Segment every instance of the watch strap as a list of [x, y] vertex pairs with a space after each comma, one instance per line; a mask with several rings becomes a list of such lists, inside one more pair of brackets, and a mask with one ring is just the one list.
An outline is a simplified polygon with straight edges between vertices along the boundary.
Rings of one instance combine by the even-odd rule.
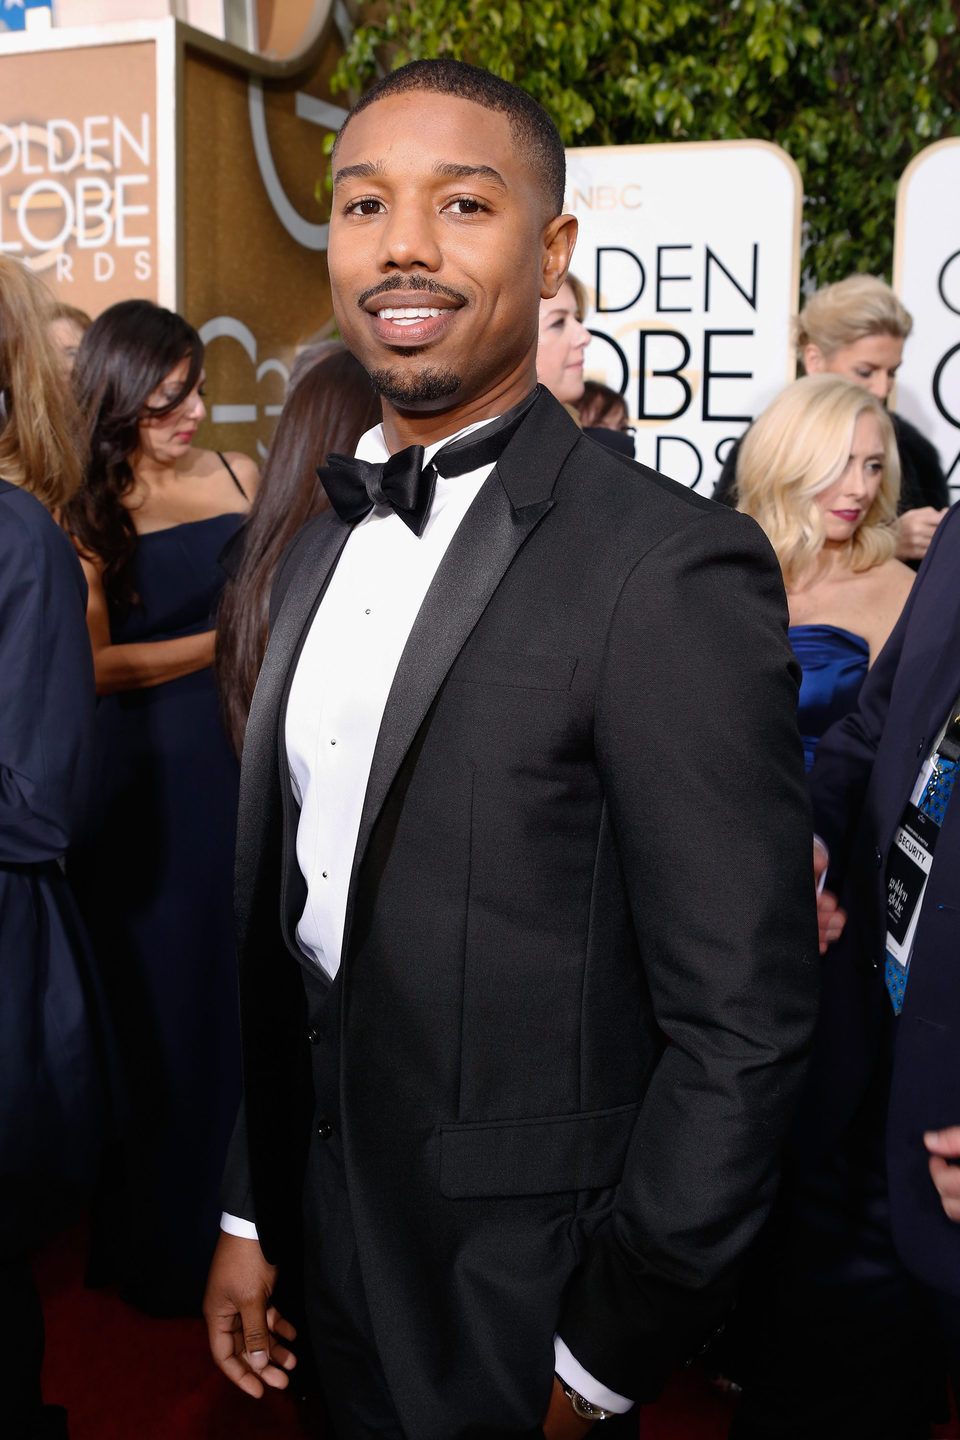
[[613, 1418], [615, 1412], [607, 1410], [593, 1403], [565, 1382], [558, 1374], [557, 1378], [565, 1395], [570, 1402], [574, 1413], [581, 1419], [593, 1421], [601, 1421]]

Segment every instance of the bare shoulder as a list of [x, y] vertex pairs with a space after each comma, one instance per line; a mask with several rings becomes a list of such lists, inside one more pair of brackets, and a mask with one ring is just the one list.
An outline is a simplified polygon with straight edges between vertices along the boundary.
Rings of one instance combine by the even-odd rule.
[[258, 466], [245, 452], [223, 452], [224, 459], [236, 476], [249, 500], [253, 497], [259, 484], [260, 474]]
[[864, 608], [865, 623], [863, 629], [870, 646], [870, 664], [876, 658], [896, 624], [905, 604], [914, 580], [914, 573], [899, 560], [890, 559], [870, 569], [863, 578], [869, 598], [868, 603]]
[[255, 463], [246, 453], [230, 451], [223, 452], [193, 447], [183, 473], [201, 482], [205, 488], [208, 498], [213, 498], [225, 509], [233, 511], [243, 509], [243, 503], [235, 482], [238, 482], [248, 502], [252, 500], [259, 481], [259, 472]]
[[897, 558], [891, 558], [874, 567], [868, 573], [879, 601], [884, 601], [899, 614], [906, 600], [915, 579], [915, 572]]

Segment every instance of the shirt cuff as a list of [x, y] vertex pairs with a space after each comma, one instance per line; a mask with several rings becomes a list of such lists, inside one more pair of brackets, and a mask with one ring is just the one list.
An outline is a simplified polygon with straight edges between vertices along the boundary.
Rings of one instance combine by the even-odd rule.
[[571, 1353], [559, 1335], [554, 1335], [556, 1373], [564, 1382], [592, 1404], [616, 1414], [624, 1414], [633, 1408], [634, 1402], [607, 1388], [587, 1372]]
[[222, 1212], [220, 1220], [220, 1229], [225, 1233], [242, 1238], [255, 1240], [259, 1239], [257, 1228], [253, 1222], [233, 1215], [227, 1212]]

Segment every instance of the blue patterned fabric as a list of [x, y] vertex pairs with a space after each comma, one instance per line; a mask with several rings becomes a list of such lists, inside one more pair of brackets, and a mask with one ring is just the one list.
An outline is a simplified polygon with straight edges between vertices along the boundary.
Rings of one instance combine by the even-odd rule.
[[[946, 807], [953, 789], [957, 768], [957, 762], [938, 757], [934, 770], [921, 795], [918, 805], [919, 810], [935, 822], [938, 827], [942, 825]], [[902, 1012], [909, 967], [900, 965], [888, 951], [885, 963], [885, 983], [896, 1015]]]

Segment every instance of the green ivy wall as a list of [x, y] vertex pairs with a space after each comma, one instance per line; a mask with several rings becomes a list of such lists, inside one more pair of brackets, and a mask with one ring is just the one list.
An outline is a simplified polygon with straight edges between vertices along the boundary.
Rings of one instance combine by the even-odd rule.
[[573, 3], [569, 0], [423, 0], [355, 5], [357, 31], [338, 72], [339, 86], [361, 90], [375, 77], [377, 62], [391, 69], [411, 59], [447, 55], [471, 61], [520, 84], [550, 110], [568, 146], [763, 137], [780, 145], [797, 161], [805, 186], [805, 274], [808, 285], [825, 284], [857, 269], [891, 277], [896, 181], [913, 155], [933, 140], [960, 133], [960, 0], [922, 0], [798, 3], [763, 0], [616, 0], [612, 3]]

